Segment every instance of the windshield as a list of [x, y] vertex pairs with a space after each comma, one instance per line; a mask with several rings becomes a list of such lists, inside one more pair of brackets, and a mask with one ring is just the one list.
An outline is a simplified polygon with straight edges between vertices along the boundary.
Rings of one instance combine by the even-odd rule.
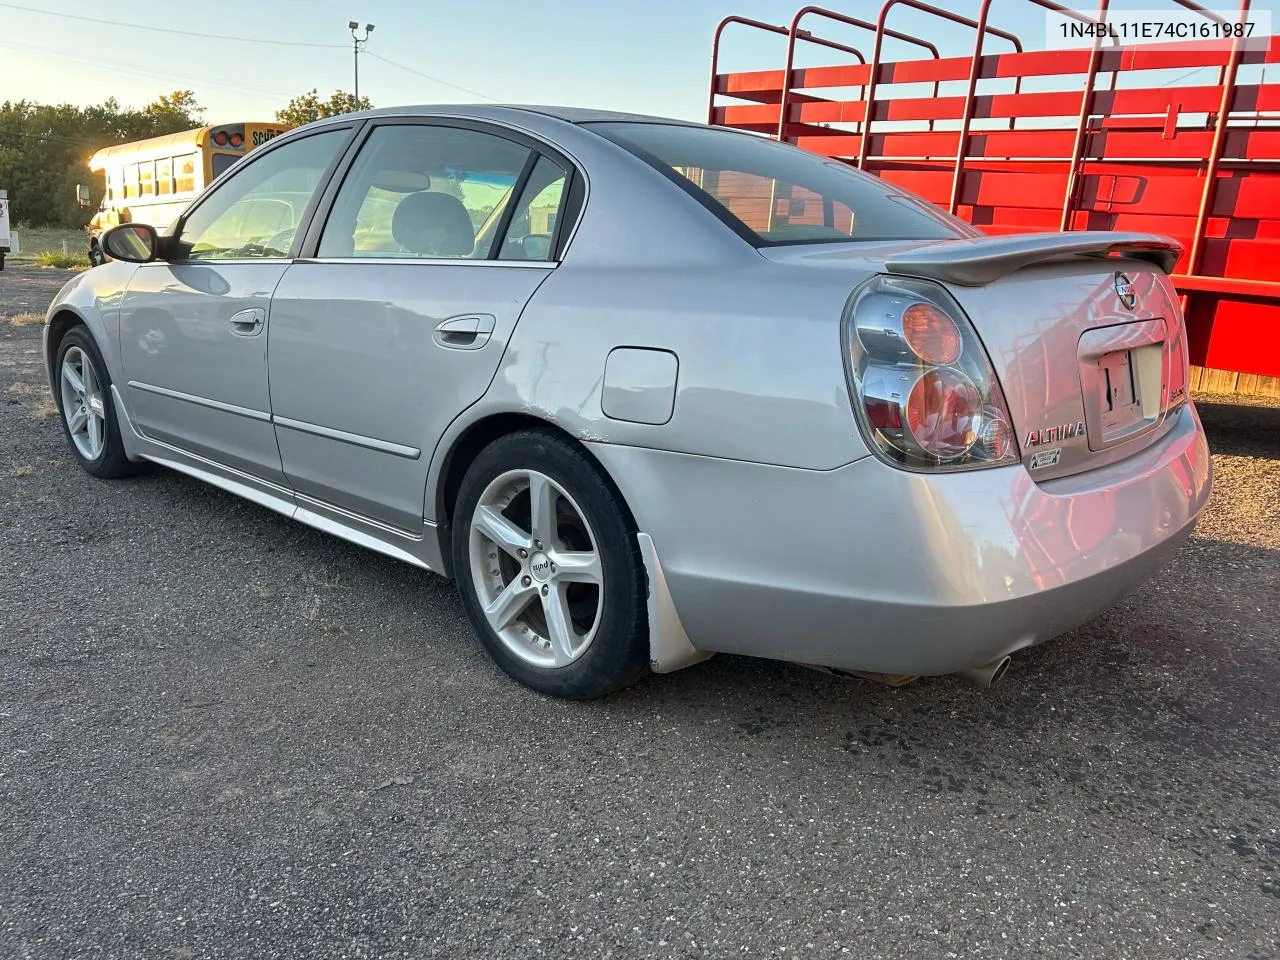
[[829, 159], [766, 138], [703, 127], [631, 122], [590, 123], [589, 127], [663, 171], [749, 242], [759, 246], [801, 243], [885, 240], [945, 239], [972, 235], [963, 223], [916, 197], [899, 191], [886, 181], [860, 173], [842, 161]]

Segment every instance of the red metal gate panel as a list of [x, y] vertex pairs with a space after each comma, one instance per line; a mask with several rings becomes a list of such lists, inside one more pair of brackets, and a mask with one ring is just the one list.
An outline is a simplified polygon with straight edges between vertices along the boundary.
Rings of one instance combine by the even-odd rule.
[[[974, 20], [919, 0], [887, 0], [875, 23], [810, 5], [799, 10], [788, 27], [732, 16], [721, 23], [714, 36], [708, 122], [770, 135], [848, 162], [917, 193], [991, 233], [1085, 229], [1139, 230], [1172, 236], [1185, 247], [1173, 280], [1184, 297], [1193, 364], [1280, 377], [1280, 84], [1239, 83], [1239, 68], [1280, 62], [1280, 37], [1269, 37], [1265, 49], [1193, 43], [1024, 52], [1019, 38], [988, 23], [988, 0]], [[731, 24], [787, 37], [783, 69], [719, 73], [720, 37]], [[977, 39], [972, 57], [943, 57], [934, 45], [886, 27], [889, 12], [903, 5], [973, 31]], [[871, 41], [869, 56], [853, 45], [816, 36], [800, 24], [813, 19], [865, 32]], [[802, 41], [834, 50], [843, 63], [795, 69], [795, 48]], [[1217, 83], [1156, 83], [1147, 71], [1217, 68]], [[920, 58], [890, 61], [883, 57], [885, 36], [914, 43], [924, 52]], [[1061, 78], [1084, 89], [1023, 92], [1022, 82], [1029, 78]], [[1102, 16], [1068, 12], [1051, 0], [1027, 1], [1090, 23]], [[1013, 81], [1013, 92], [985, 92], [984, 80]], [[932, 85], [911, 96], [885, 88], [906, 83]], [[940, 83], [964, 83], [964, 93], [940, 95]], [[1174, 0], [1188, 11], [1214, 17], [1189, 0]], [[788, 210], [793, 219], [807, 215], [801, 203]], [[769, 198], [744, 197], [742, 203], [768, 204]], [[996, 46], [1012, 47], [1011, 52], [989, 53]]]

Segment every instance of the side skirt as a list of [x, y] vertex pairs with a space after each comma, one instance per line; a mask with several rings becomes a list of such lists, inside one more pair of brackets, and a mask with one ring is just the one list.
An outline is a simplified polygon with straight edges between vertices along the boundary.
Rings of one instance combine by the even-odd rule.
[[434, 523], [425, 520], [423, 534], [415, 536], [324, 502], [300, 495], [291, 490], [263, 480], [163, 442], [141, 436], [132, 423], [114, 384], [112, 391], [123, 441], [130, 459], [147, 460], [188, 475], [322, 531], [409, 564], [437, 573], [444, 570]]

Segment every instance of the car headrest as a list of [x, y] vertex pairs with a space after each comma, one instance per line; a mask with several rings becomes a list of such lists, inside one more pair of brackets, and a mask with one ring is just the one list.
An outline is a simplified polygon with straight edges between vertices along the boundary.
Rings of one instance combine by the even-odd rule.
[[393, 216], [392, 231], [395, 241], [413, 254], [423, 257], [462, 257], [473, 253], [475, 241], [474, 229], [470, 217], [461, 201], [449, 194], [423, 191], [411, 194], [400, 201]]

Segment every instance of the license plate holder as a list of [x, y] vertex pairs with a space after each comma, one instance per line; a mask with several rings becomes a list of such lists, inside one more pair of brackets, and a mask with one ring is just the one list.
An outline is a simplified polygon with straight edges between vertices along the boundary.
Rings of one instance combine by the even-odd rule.
[[1155, 428], [1161, 420], [1169, 363], [1164, 319], [1151, 319], [1089, 330], [1081, 336], [1078, 356], [1079, 372], [1089, 450], [1098, 451], [1123, 443]]
[[1116, 350], [1098, 359], [1099, 373], [1098, 384], [1102, 393], [1100, 406], [1102, 431], [1105, 439], [1128, 430], [1132, 425], [1143, 418], [1141, 390], [1131, 350]]

